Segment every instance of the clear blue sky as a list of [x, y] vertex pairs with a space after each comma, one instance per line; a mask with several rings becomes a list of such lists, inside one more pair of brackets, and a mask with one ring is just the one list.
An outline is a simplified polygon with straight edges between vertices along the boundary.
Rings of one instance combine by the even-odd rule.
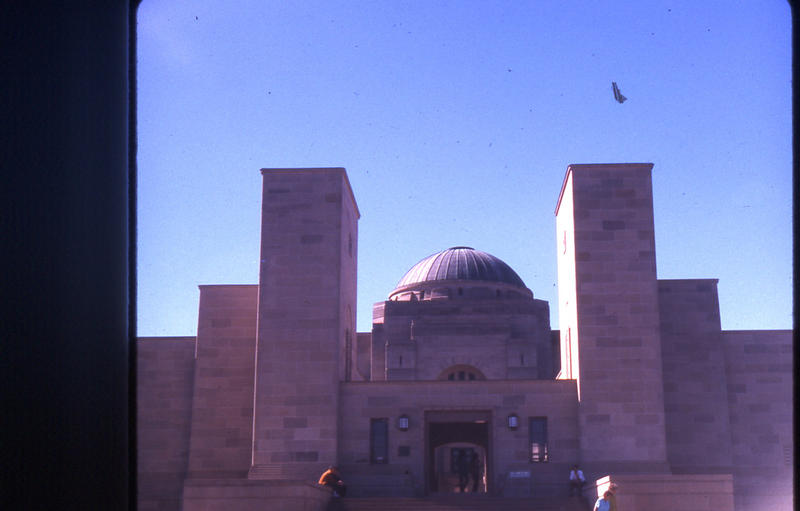
[[[674, 1], [620, 2], [564, 1], [277, 1], [143, 0], [138, 12], [138, 335], [195, 335], [200, 284], [256, 284], [258, 279], [261, 167], [345, 166], [359, 206], [358, 331], [371, 329], [371, 303], [384, 300], [404, 273], [421, 258], [451, 246], [468, 245], [497, 256], [514, 268], [536, 297], [551, 303], [551, 327], [557, 328], [555, 205], [565, 171], [569, 163], [653, 162], [658, 278], [718, 278], [723, 329], [792, 328], [791, 80], [790, 8], [787, 2]], [[628, 101], [620, 105], [612, 97], [611, 82], [616, 81]]]

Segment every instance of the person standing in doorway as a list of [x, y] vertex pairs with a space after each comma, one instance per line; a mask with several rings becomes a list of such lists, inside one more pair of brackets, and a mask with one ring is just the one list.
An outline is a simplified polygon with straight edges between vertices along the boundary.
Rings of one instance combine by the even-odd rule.
[[481, 461], [479, 455], [474, 451], [470, 463], [470, 473], [473, 480], [472, 488], [472, 492], [475, 493], [478, 491], [479, 481], [481, 477], [482, 470]]
[[458, 474], [459, 478], [459, 487], [461, 493], [465, 492], [465, 489], [468, 483], [469, 474], [469, 470], [470, 470], [467, 458], [463, 450], [459, 450], [456, 463], [456, 470]]

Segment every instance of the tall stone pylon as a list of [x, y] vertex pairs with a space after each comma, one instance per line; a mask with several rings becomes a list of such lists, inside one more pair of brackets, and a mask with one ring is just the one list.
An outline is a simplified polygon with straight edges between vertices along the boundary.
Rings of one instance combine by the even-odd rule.
[[337, 447], [339, 382], [347, 379], [349, 352], [355, 338], [357, 243], [357, 223], [359, 214], [345, 170], [341, 168], [305, 168], [301, 169], [262, 169], [263, 181], [262, 221], [255, 378], [252, 463], [249, 479], [315, 480], [326, 466], [337, 462]]
[[561, 378], [578, 380], [581, 461], [584, 467], [612, 473], [617, 466], [644, 472], [667, 472], [661, 348], [652, 191], [652, 163], [632, 163], [628, 164], [585, 164], [568, 166], [556, 212], [561, 350]]

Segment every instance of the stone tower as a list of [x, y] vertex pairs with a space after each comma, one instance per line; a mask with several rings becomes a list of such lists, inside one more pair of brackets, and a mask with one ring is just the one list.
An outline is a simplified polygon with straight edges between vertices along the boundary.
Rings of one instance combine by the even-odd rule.
[[651, 163], [569, 165], [556, 209], [561, 349], [561, 378], [578, 380], [581, 463], [591, 470], [611, 471], [666, 472], [665, 426], [652, 193]]
[[327, 465], [337, 463], [337, 449], [339, 382], [348, 379], [355, 336], [357, 225], [359, 214], [344, 168], [305, 168], [301, 169], [262, 169], [263, 181], [262, 223], [255, 378], [252, 463], [249, 479], [314, 480]]

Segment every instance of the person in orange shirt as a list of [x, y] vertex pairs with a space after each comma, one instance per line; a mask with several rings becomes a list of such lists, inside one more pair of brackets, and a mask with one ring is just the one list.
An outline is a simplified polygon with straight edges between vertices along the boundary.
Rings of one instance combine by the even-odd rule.
[[337, 467], [333, 466], [330, 466], [319, 478], [318, 484], [331, 488], [333, 497], [335, 498], [344, 497], [346, 491], [346, 487], [340, 475]]

